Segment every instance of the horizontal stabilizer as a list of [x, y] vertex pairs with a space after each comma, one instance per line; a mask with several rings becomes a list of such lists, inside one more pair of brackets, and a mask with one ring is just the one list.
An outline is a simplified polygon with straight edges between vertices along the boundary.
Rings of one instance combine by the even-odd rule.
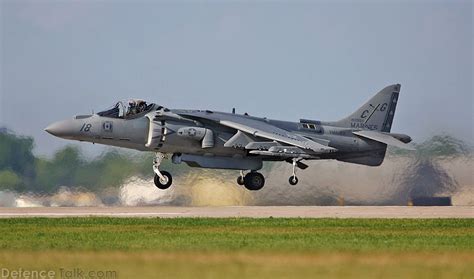
[[356, 131], [352, 133], [361, 137], [365, 138], [379, 142], [399, 148], [410, 150], [415, 150], [414, 148], [404, 143], [398, 139], [392, 136], [388, 133], [383, 133], [375, 131], [364, 130], [360, 131]]

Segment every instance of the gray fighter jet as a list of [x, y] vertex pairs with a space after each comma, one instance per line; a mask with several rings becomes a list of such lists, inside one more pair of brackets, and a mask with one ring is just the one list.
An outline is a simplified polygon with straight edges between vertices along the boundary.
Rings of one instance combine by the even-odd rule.
[[78, 115], [71, 119], [51, 124], [44, 130], [53, 135], [63, 138], [146, 151], [154, 151], [156, 155], [153, 163], [154, 183], [160, 189], [168, 189], [172, 183], [171, 173], [159, 169], [162, 159], [170, 156], [173, 163], [185, 163], [192, 167], [241, 170], [236, 183], [244, 186], [249, 190], [259, 190], [264, 186], [265, 178], [259, 171], [264, 161], [286, 161], [294, 166], [288, 182], [295, 186], [298, 182], [295, 170], [309, 167], [302, 161], [307, 160], [334, 159], [345, 162], [377, 167], [383, 162], [388, 145], [406, 149], [412, 149], [407, 144], [412, 140], [408, 135], [390, 133], [401, 86], [397, 83], [383, 89], [356, 111], [342, 120], [329, 122], [316, 120], [302, 119], [298, 122], [281, 121], [235, 113], [235, 108], [231, 113], [203, 110], [168, 109], [160, 105], [139, 100], [116, 103], [111, 109], [90, 115]]

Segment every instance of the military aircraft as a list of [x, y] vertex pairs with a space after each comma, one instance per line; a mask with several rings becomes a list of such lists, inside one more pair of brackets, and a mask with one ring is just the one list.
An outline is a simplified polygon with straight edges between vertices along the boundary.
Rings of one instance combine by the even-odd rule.
[[407, 143], [411, 142], [409, 135], [390, 133], [400, 90], [400, 83], [385, 87], [361, 107], [347, 117], [338, 121], [325, 121], [302, 119], [298, 122], [281, 121], [235, 113], [235, 108], [231, 113], [206, 110], [169, 109], [157, 104], [136, 100], [116, 103], [112, 108], [95, 114], [85, 115], [78, 115], [71, 119], [53, 123], [44, 130], [51, 134], [66, 139], [82, 141], [146, 151], [152, 151], [156, 154], [153, 162], [154, 182], [159, 189], [168, 189], [172, 183], [171, 173], [160, 169], [161, 160], [170, 156], [173, 163], [179, 164], [183, 162], [192, 167], [241, 170], [236, 182], [249, 190], [259, 190], [265, 185], [265, 177], [259, 171], [264, 161], [284, 161], [292, 164], [292, 172], [289, 178], [289, 183], [294, 186], [299, 182], [295, 171], [309, 167], [302, 161], [309, 160], [334, 159], [345, 162], [377, 167], [383, 162], [388, 145], [406, 149], [412, 149]]

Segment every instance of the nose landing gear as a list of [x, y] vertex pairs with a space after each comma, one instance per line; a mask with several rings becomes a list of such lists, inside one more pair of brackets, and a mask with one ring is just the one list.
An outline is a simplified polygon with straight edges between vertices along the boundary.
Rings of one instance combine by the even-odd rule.
[[160, 171], [159, 168], [160, 165], [165, 156], [163, 153], [157, 152], [155, 156], [155, 158], [153, 162], [153, 170], [155, 174], [154, 179], [154, 183], [157, 188], [162, 189], [162, 190], [167, 189], [171, 186], [172, 182], [172, 177], [170, 173], [166, 171]]

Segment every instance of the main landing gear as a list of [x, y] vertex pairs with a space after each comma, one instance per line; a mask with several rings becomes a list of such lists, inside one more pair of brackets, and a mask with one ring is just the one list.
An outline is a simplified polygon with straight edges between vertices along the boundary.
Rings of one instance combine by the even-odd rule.
[[[255, 191], [259, 190], [263, 187], [265, 183], [265, 179], [261, 173], [254, 171], [249, 172], [245, 176], [243, 171], [240, 171], [240, 175], [237, 179], [237, 183], [244, 186], [249, 190]], [[286, 161], [292, 164], [292, 174], [289, 178], [288, 181], [290, 185], [294, 185], [298, 184], [298, 179], [296, 175], [296, 168], [306, 169], [309, 166], [301, 162], [301, 159], [294, 158]]]
[[244, 184], [244, 174], [242, 170], [240, 171], [240, 175], [237, 179], [237, 184], [243, 186]]
[[166, 171], [160, 171], [159, 168], [160, 165], [165, 156], [163, 153], [157, 152], [155, 156], [155, 158], [153, 162], [153, 170], [155, 174], [154, 179], [154, 183], [157, 188], [162, 189], [162, 190], [167, 189], [171, 186], [172, 182], [172, 177], [170, 173]]
[[265, 183], [265, 179], [263, 175], [262, 174], [258, 172], [252, 171], [248, 173], [244, 176], [244, 174], [242, 170], [240, 175], [237, 179], [237, 183], [240, 185], [244, 185], [248, 190], [250, 190], [254, 191], [259, 190], [263, 187]]
[[[154, 159], [153, 164], [153, 170], [155, 174], [154, 179], [154, 183], [158, 189], [168, 189], [172, 184], [172, 177], [170, 173], [166, 171], [160, 171], [159, 168], [162, 161], [165, 157], [165, 154], [157, 152]], [[244, 171], [240, 171], [240, 175], [237, 179], [237, 183], [244, 186], [247, 189], [253, 191], [259, 190], [263, 188], [265, 184], [265, 180], [264, 176], [260, 173], [255, 171], [251, 171], [244, 175]], [[298, 179], [296, 175], [296, 167], [303, 169], [306, 169], [308, 166], [296, 158], [286, 160], [292, 164], [292, 174], [289, 178], [289, 184], [294, 185], [298, 184]]]

